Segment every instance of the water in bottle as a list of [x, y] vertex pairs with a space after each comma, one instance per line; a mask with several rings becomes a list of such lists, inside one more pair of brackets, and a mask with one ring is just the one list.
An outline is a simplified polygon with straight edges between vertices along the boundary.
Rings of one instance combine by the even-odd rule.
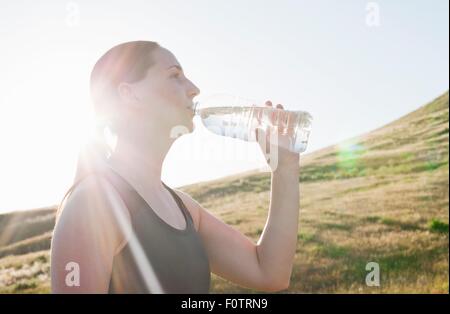
[[291, 111], [275, 108], [264, 106], [266, 107], [251, 105], [253, 106], [228, 106], [208, 107], [196, 109], [196, 114], [199, 115], [203, 125], [210, 131], [218, 135], [240, 139], [246, 141], [256, 141], [256, 129], [261, 129], [267, 132], [276, 130], [281, 136], [282, 140], [278, 140], [276, 144], [277, 145], [293, 152], [303, 153], [306, 149], [311, 129], [312, 116], [307, 111]]

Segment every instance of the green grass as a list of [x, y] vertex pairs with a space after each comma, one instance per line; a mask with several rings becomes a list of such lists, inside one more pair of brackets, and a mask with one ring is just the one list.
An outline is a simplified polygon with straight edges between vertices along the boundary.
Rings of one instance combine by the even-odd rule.
[[432, 219], [429, 223], [429, 230], [432, 232], [444, 234], [448, 234], [449, 232], [449, 224], [441, 221], [438, 219]]
[[315, 240], [316, 238], [315, 234], [312, 234], [304, 232], [299, 232], [297, 240], [298, 239], [300, 241], [307, 242], [311, 242]]
[[37, 283], [33, 281], [28, 281], [30, 282], [24, 282], [15, 284], [13, 288], [14, 293], [15, 292], [19, 292], [31, 289], [33, 289], [37, 288], [38, 284]]

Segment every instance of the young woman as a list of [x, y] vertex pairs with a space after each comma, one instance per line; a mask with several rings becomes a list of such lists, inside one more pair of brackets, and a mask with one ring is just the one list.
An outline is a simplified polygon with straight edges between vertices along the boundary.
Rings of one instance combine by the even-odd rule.
[[[190, 133], [193, 129], [193, 98], [201, 92], [185, 75], [180, 64], [171, 52], [154, 42], [136, 41], [121, 44], [110, 49], [96, 63], [91, 75], [91, 93], [97, 118], [117, 136], [116, 146], [109, 156], [94, 163], [92, 155], [86, 168], [84, 159], [80, 160], [76, 181], [64, 198], [59, 209], [51, 246], [51, 270], [52, 292], [57, 293], [209, 293], [211, 272], [239, 285], [261, 291], [278, 291], [288, 288], [296, 249], [299, 205], [299, 155], [277, 147], [277, 164], [271, 173], [271, 196], [267, 222], [258, 243], [253, 243], [249, 238], [216, 217], [184, 192], [169, 187], [161, 181], [161, 172], [164, 159], [174, 141], [173, 130], [178, 127]], [[259, 140], [270, 138], [263, 132], [258, 132]], [[265, 106], [273, 106], [269, 100]]]

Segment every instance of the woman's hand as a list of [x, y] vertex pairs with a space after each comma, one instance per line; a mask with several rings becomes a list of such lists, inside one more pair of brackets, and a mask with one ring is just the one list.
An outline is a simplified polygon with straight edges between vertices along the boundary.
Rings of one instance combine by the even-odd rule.
[[[277, 104], [276, 108], [284, 110], [279, 113], [278, 120], [275, 111], [270, 118], [269, 116], [272, 125], [273, 125], [264, 130], [260, 128], [256, 128], [256, 139], [261, 149], [272, 172], [279, 171], [297, 171], [299, 167], [299, 153], [292, 152], [283, 147], [288, 147], [290, 142], [293, 138], [294, 134], [294, 125], [282, 123], [276, 121], [284, 121], [288, 120], [286, 115], [288, 114], [281, 104]], [[261, 120], [263, 112], [261, 111], [257, 113], [257, 118], [260, 122]], [[273, 107], [272, 103], [269, 99], [265, 104], [266, 107]], [[271, 143], [271, 141], [276, 141], [279, 143]]]

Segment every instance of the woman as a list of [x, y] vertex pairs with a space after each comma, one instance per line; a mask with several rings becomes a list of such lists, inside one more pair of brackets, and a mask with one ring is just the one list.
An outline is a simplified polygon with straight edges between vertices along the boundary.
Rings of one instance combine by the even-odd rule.
[[[51, 246], [51, 269], [52, 293], [209, 293], [210, 271], [241, 286], [263, 291], [278, 291], [288, 288], [296, 248], [299, 204], [299, 155], [280, 148], [277, 152], [277, 165], [271, 171], [271, 199], [267, 223], [257, 244], [213, 215], [184, 192], [170, 188], [161, 181], [161, 172], [164, 159], [174, 141], [173, 131], [176, 127], [191, 133], [193, 129], [193, 98], [199, 94], [199, 89], [186, 77], [180, 64], [170, 51], [153, 42], [138, 41], [124, 43], [112, 48], [99, 59], [91, 73], [91, 93], [97, 119], [104, 122], [100, 129], [106, 127], [118, 136], [114, 152], [95, 163], [91, 155], [87, 167], [80, 162], [76, 181], [64, 198], [59, 209]], [[258, 131], [259, 141], [270, 137]], [[265, 106], [273, 106], [269, 100]]]

